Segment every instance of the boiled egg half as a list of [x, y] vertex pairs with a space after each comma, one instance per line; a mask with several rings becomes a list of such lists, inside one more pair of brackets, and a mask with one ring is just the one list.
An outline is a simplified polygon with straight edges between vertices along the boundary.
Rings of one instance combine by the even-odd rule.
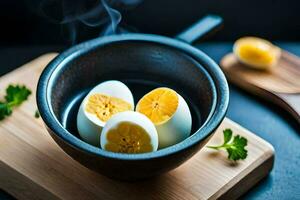
[[148, 117], [154, 124], [156, 128], [158, 134], [159, 142], [159, 148], [167, 147], [178, 143], [185, 139], [190, 135], [192, 124], [192, 120], [190, 111], [188, 106], [186, 102], [183, 97], [173, 90], [165, 87], [161, 87], [153, 90], [148, 93], [140, 99], [136, 107], [136, 111], [141, 113]]
[[233, 51], [236, 56], [239, 60], [239, 61], [243, 63], [247, 66], [251, 67], [255, 69], [266, 70], [270, 69], [277, 64], [281, 54], [281, 49], [270, 42], [266, 40], [260, 38], [254, 37], [245, 37], [238, 39], [234, 44]]
[[143, 114], [131, 111], [126, 111], [114, 115], [108, 120], [103, 129], [101, 135], [101, 148], [107, 151], [115, 152], [120, 153], [144, 153], [149, 152], [156, 151], [158, 147], [158, 137], [156, 129], [153, 123]]
[[106, 81], [98, 85], [91, 90], [84, 99], [81, 104], [77, 116], [77, 127], [79, 134], [84, 141], [95, 146], [100, 146], [100, 135], [103, 128], [106, 123], [111, 117], [117, 113], [134, 109], [134, 101], [133, 96], [131, 92], [127, 86], [123, 83], [119, 81], [115, 80], [109, 80], [111, 81]]

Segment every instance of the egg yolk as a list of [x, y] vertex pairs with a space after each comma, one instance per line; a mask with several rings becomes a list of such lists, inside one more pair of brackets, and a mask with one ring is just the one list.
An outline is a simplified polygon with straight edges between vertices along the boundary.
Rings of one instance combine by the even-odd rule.
[[107, 142], [105, 145], [105, 150], [114, 152], [123, 153], [141, 153], [152, 152], [153, 148], [151, 144], [151, 139], [147, 132], [146, 133], [145, 129], [138, 125], [130, 122], [121, 122], [114, 128], [108, 131], [106, 136]]
[[241, 38], [243, 39], [239, 39], [236, 43], [236, 53], [240, 60], [245, 62], [247, 64], [254, 66], [261, 67], [265, 67], [272, 66], [278, 59], [279, 54], [280, 52], [279, 48], [276, 47], [267, 41], [257, 38]]
[[153, 90], [147, 94], [139, 101], [135, 110], [145, 115], [156, 125], [158, 125], [164, 123], [170, 119], [173, 116], [177, 109], [179, 103], [179, 99], [177, 94], [174, 90], [167, 88], [158, 88]]
[[261, 63], [265, 65], [271, 64], [271, 63], [273, 60], [273, 56], [270, 52], [269, 48], [265, 48], [263, 45], [247, 44], [243, 44], [239, 49], [239, 51], [240, 57], [253, 62], [257, 63]]
[[127, 111], [132, 109], [132, 106], [127, 102], [121, 99], [115, 97], [111, 97], [103, 94], [93, 94], [89, 96], [88, 101], [85, 108], [88, 113], [95, 114], [101, 121], [105, 122], [110, 119], [113, 115], [120, 112]]

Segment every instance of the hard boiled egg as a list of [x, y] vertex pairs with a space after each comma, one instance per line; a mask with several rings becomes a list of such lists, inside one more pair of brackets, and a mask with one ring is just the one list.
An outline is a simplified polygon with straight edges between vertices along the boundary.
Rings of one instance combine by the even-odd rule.
[[248, 66], [256, 69], [265, 70], [271, 69], [272, 67], [276, 65], [280, 57], [281, 53], [281, 52], [280, 48], [279, 48], [268, 41], [260, 38], [254, 37], [245, 37], [238, 39], [234, 44], [233, 51], [234, 53], [240, 61]]
[[145, 115], [154, 123], [158, 133], [159, 141], [159, 148], [162, 148], [170, 146], [180, 142], [185, 139], [189, 136], [191, 131], [192, 121], [191, 114], [188, 106], [185, 100], [178, 93], [173, 90], [168, 88], [162, 87], [153, 90], [141, 98], [136, 107], [136, 111], [141, 113]]
[[103, 129], [101, 135], [101, 148], [105, 150], [120, 153], [144, 153], [149, 152], [156, 151], [158, 147], [158, 137], [156, 129], [153, 123], [143, 114], [131, 111], [126, 111], [114, 115], [108, 120]]
[[84, 99], [81, 104], [77, 116], [77, 127], [79, 134], [84, 141], [95, 146], [100, 146], [100, 136], [102, 129], [108, 120], [116, 113], [134, 109], [134, 101], [133, 96], [131, 92], [127, 86], [121, 82], [116, 80], [112, 80], [110, 81], [106, 81], [98, 85], [91, 90]]

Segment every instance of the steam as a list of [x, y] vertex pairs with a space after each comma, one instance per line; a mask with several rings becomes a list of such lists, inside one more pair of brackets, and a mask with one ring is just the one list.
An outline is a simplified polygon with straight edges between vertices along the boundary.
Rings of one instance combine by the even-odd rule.
[[117, 32], [117, 28], [122, 19], [122, 17], [119, 11], [116, 10], [109, 7], [105, 1], [106, 0], [101, 0], [102, 3], [104, 7], [110, 18], [111, 23], [108, 27], [104, 32], [104, 35], [112, 34], [116, 34]]
[[78, 27], [83, 25], [89, 28], [95, 28], [100, 29], [99, 34], [100, 36], [107, 35], [118, 34], [128, 31], [120, 26], [122, 19], [122, 15], [116, 8], [124, 9], [128, 9], [133, 8], [141, 2], [142, 0], [78, 0], [43, 0], [39, 2], [39, 14], [50, 20], [50, 21], [54, 23], [63, 25], [68, 27], [69, 33], [69, 37], [73, 45], [76, 41], [78, 32]]

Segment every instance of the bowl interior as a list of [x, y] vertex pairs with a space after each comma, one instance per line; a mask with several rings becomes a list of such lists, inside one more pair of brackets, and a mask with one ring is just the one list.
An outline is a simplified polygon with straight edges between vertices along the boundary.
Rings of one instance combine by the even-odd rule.
[[76, 126], [76, 117], [79, 106], [84, 97], [91, 88], [106, 80], [117, 80], [121, 81], [127, 85], [133, 94], [135, 103], [146, 93], [157, 87], [163, 86], [172, 88], [185, 98], [188, 104], [192, 115], [192, 130], [191, 134], [195, 133], [205, 122], [213, 112], [216, 101], [216, 90], [213, 82], [210, 76], [199, 62], [184, 52], [163, 44], [153, 42], [137, 41], [118, 41], [92, 48], [88, 51], [83, 50], [79, 55], [59, 64], [60, 65], [53, 85], [50, 89], [51, 101], [51, 105], [55, 115], [62, 125], [72, 134], [79, 138]]

